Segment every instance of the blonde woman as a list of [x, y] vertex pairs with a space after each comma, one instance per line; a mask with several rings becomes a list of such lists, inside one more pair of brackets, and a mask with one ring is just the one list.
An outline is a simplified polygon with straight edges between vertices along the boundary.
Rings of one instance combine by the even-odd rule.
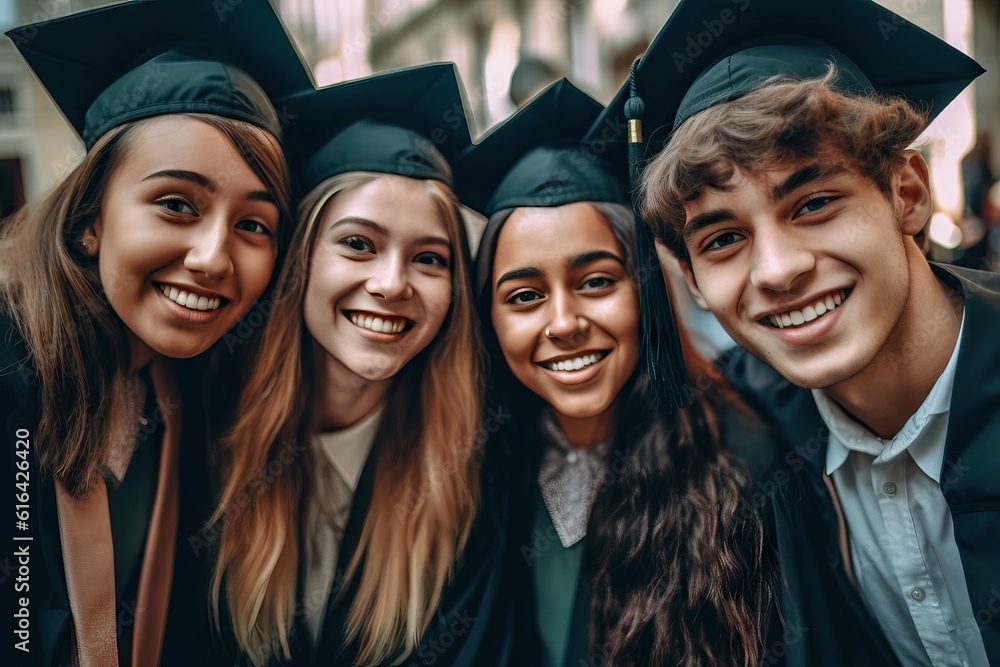
[[[478, 481], [481, 375], [469, 280], [468, 244], [451, 183], [451, 170], [442, 153], [453, 153], [469, 142], [458, 82], [452, 65], [436, 65], [390, 74], [304, 94], [287, 103], [295, 119], [289, 128], [291, 156], [305, 194], [279, 297], [239, 404], [237, 423], [225, 439], [230, 470], [216, 517], [222, 522], [221, 547], [214, 583], [217, 601], [225, 603], [237, 644], [255, 666], [271, 660], [349, 665], [397, 664], [407, 657], [440, 664], [484, 664], [476, 624], [489, 624], [487, 591], [497, 565], [480, 542], [468, 540], [480, 497]], [[344, 118], [344, 109], [371, 113], [370, 119]], [[455, 570], [466, 543], [464, 569]]]
[[[274, 44], [277, 59], [295, 54], [268, 2], [251, 0], [225, 29], [207, 4], [155, 2], [121, 5], [14, 30], [11, 38], [88, 146], [82, 162], [47, 195], [3, 223], [0, 245], [0, 418], [4, 437], [3, 477], [16, 483], [17, 523], [11, 543], [19, 547], [20, 578], [3, 577], [4, 664], [157, 665], [164, 647], [177, 647], [168, 637], [167, 614], [189, 616], [204, 632], [183, 632], [188, 651], [208, 642], [207, 587], [199, 590], [190, 568], [175, 562], [175, 540], [186, 541], [189, 476], [199, 473], [178, 462], [198, 445], [180, 434], [195, 406], [184, 400], [175, 380], [175, 360], [200, 356], [242, 319], [267, 288], [291, 225], [287, 170], [279, 143], [279, 121], [263, 87], [248, 74], [262, 64], [241, 47], [265, 39]], [[177, 598], [200, 598], [196, 615]], [[300, 69], [281, 73], [290, 81], [309, 77]], [[152, 71], [160, 74], [160, 85], [143, 89]], [[281, 92], [279, 77], [270, 79], [267, 92]], [[130, 39], [117, 39], [127, 25]]]

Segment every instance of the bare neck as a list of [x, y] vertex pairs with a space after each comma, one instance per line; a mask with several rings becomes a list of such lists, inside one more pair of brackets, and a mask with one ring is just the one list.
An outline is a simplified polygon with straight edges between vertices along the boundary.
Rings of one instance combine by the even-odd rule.
[[312, 401], [312, 429], [316, 432], [324, 432], [341, 430], [355, 424], [374, 412], [383, 401], [391, 385], [391, 379], [373, 382], [361, 378], [330, 357], [328, 353], [316, 343], [316, 355], [318, 370]]
[[958, 341], [964, 306], [962, 297], [940, 282], [922, 257], [911, 257], [911, 283], [904, 311], [888, 340], [872, 362], [859, 373], [845, 381], [825, 389], [826, 393], [858, 421], [879, 437], [893, 438], [924, 401], [947, 365]]

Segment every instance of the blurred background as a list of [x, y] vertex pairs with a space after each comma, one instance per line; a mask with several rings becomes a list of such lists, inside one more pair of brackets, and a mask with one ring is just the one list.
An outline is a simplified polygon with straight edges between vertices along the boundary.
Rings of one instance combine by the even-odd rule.
[[[465, 84], [475, 128], [481, 133], [500, 121], [548, 83], [564, 75], [606, 103], [626, 78], [628, 68], [665, 22], [678, 0], [272, 0], [321, 85], [426, 62], [451, 61], [457, 63]], [[924, 151], [931, 165], [937, 209], [928, 230], [934, 258], [980, 268], [996, 268], [1000, 252], [1000, 191], [994, 175], [1000, 172], [1000, 0], [880, 0], [882, 4], [976, 58], [988, 71], [927, 130]], [[77, 164], [84, 148], [25, 67], [9, 39], [0, 42], [0, 214], [6, 215], [51, 186]], [[0, 28], [4, 30], [109, 3], [80, 0], [0, 0]], [[221, 5], [237, 7], [240, 0], [216, 0]]]

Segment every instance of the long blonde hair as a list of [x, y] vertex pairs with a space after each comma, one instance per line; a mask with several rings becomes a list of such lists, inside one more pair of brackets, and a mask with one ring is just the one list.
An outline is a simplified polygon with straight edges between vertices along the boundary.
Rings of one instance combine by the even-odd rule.
[[[445, 185], [428, 179], [425, 191], [438, 203], [453, 248], [451, 307], [436, 338], [397, 374], [388, 395], [386, 413], [378, 432], [375, 492], [362, 529], [359, 545], [344, 575], [359, 582], [345, 628], [347, 641], [359, 641], [358, 662], [372, 665], [413, 651], [429, 624], [456, 559], [467, 538], [478, 503], [479, 427], [482, 402], [482, 372], [469, 279], [468, 248], [454, 195]], [[334, 177], [314, 189], [299, 206], [299, 223], [279, 285], [279, 292], [239, 404], [237, 421], [223, 442], [228, 464], [225, 486], [213, 520], [222, 522], [220, 551], [211, 587], [217, 619], [223, 584], [236, 640], [254, 664], [264, 664], [272, 654], [290, 658], [288, 639], [295, 613], [301, 496], [308, 490], [310, 401], [317, 383], [310, 336], [303, 323], [302, 311], [313, 247], [328, 203], [340, 193], [382, 176], [356, 171]]]
[[[31, 204], [3, 222], [0, 231], [0, 309], [14, 320], [30, 351], [40, 389], [41, 413], [36, 439], [41, 470], [61, 480], [73, 497], [85, 497], [106, 472], [107, 451], [120, 416], [130, 360], [127, 329], [108, 303], [94, 260], [81, 251], [80, 240], [99, 214], [110, 177], [130, 152], [142, 149], [135, 139], [136, 132], [153, 119], [143, 119], [112, 129], [85, 155], [83, 162], [42, 199]], [[279, 261], [291, 223], [287, 169], [278, 141], [265, 131], [243, 121], [206, 114], [182, 114], [209, 124], [224, 134], [274, 198], [282, 215], [279, 227]]]

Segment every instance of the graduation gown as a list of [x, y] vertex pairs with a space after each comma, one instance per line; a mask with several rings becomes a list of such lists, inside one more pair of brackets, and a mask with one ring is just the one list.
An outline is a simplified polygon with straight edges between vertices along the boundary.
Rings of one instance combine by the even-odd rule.
[[[508, 665], [509, 641], [507, 609], [495, 603], [502, 589], [501, 569], [505, 521], [503, 506], [495, 497], [496, 487], [488, 477], [483, 478], [480, 507], [465, 549], [459, 557], [430, 626], [425, 632], [417, 649], [400, 664], [446, 667], [487, 667]], [[313, 645], [301, 603], [297, 607], [291, 639], [293, 665], [354, 665], [358, 653], [357, 643], [345, 640], [346, 621], [358, 587], [357, 578], [344, 585], [344, 574], [359, 545], [363, 524], [372, 500], [378, 448], [377, 443], [369, 454], [353, 498], [339, 553], [333, 588], [328, 598], [323, 622], [317, 643]], [[300, 559], [298, 600], [304, 600], [304, 559]], [[394, 658], [386, 662], [386, 666], [396, 662]]]
[[[4, 531], [7, 545], [11, 545], [6, 562], [21, 570], [20, 579], [12, 573], [0, 578], [0, 602], [5, 636], [12, 637], [15, 630], [23, 630], [29, 652], [21, 651], [12, 641], [3, 642], [3, 665], [62, 665], [75, 664], [74, 629], [60, 527], [56, 483], [50, 475], [41, 475], [35, 451], [40, 397], [35, 372], [21, 336], [8, 317], [0, 316], [0, 438], [3, 442], [0, 469], [3, 479], [22, 485], [11, 488], [19, 497], [7, 496], [12, 510], [23, 512], [24, 524], [11, 520]], [[162, 448], [166, 429], [177, 429], [180, 415], [178, 397], [164, 367], [153, 370], [162, 393], [167, 386], [170, 395], [159, 397], [170, 407], [158, 414], [155, 391], [149, 390], [143, 415], [160, 414], [161, 418], [151, 418], [138, 429], [136, 448], [122, 482], [106, 482], [114, 564], [116, 632], [120, 665], [132, 664], [132, 642], [140, 614], [139, 597], [150, 526], [163, 473]], [[148, 578], [158, 586], [170, 586], [172, 565], [164, 565], [162, 550], [155, 555], [156, 565]], [[188, 577], [173, 577], [171, 596], [191, 585]], [[163, 636], [163, 646], [175, 646], [178, 642], [168, 630]], [[199, 664], [197, 660], [180, 663], [163, 660], [161, 664]], [[186, 639], [188, 650], [197, 655], [197, 649]], [[24, 621], [14, 615], [23, 614], [26, 601], [27, 617]], [[185, 554], [186, 542], [173, 553]], [[30, 444], [24, 445], [24, 434], [30, 434]]]
[[[748, 400], [779, 424], [788, 447], [784, 457], [785, 474], [802, 476], [807, 493], [799, 506], [789, 508], [790, 514], [781, 521], [781, 559], [788, 581], [786, 613], [794, 614], [808, 630], [795, 648], [796, 665], [877, 665], [898, 664], [876, 622], [848, 576], [840, 555], [837, 512], [823, 475], [829, 434], [810, 392], [790, 384], [767, 365], [741, 350], [724, 363], [725, 371]], [[1000, 433], [1000, 275], [932, 264], [935, 274], [965, 299], [965, 319], [952, 396], [941, 487], [952, 514], [955, 534], [976, 618], [990, 664], [1000, 664]]]
[[[539, 535], [536, 530], [535, 515], [540, 499], [537, 479], [538, 461], [525, 460], [522, 438], [520, 451], [508, 453], [505, 460], [511, 530], [505, 562], [505, 591], [502, 602], [510, 607], [513, 637], [511, 665], [527, 667], [540, 664], [541, 644], [536, 616], [538, 592], [532, 577], [532, 557], [549, 548], [562, 548], [557, 537], [552, 544], [547, 535]], [[755, 483], [747, 502], [753, 502], [761, 509], [767, 540], [773, 544], [776, 540], [775, 517], [783, 517], [795, 506], [802, 491], [795, 480], [785, 480], [778, 475], [782, 451], [775, 443], [774, 435], [763, 423], [733, 408], [723, 415], [722, 436], [725, 449], [745, 465]], [[606, 663], [606, 649], [598, 644], [592, 650], [590, 646], [592, 583], [598, 557], [585, 537], [584, 552], [573, 597], [570, 622], [563, 662], [566, 667]], [[769, 622], [765, 642], [770, 651], [764, 665], [785, 665], [784, 636], [797, 632], [794, 628], [783, 626], [776, 607], [765, 612]], [[608, 462], [613, 474], [617, 474], [614, 466], [621, 454], [612, 451]], [[769, 484], [777, 476], [783, 482], [772, 490]], [[600, 493], [594, 503], [602, 502]]]

